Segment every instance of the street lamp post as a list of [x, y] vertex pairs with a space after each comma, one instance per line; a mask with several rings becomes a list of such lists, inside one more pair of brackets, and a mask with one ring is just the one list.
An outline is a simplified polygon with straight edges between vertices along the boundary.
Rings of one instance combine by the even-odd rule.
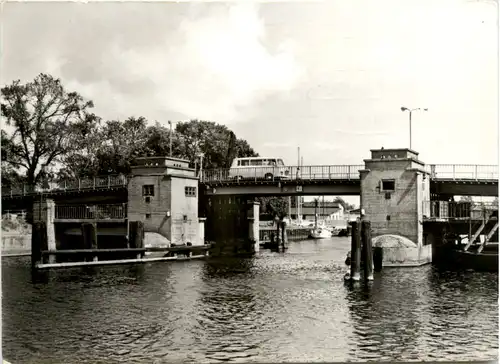
[[[44, 181], [46, 172], [46, 164], [42, 164], [40, 174], [42, 178], [41, 184], [42, 184], [40, 192], [40, 196], [39, 215], [39, 222], [42, 221], [42, 214], [43, 196], [43, 191], [45, 187], [44, 185]], [[36, 191], [36, 187], [35, 185], [35, 189]]]
[[410, 109], [406, 107], [402, 106], [401, 109], [402, 112], [408, 111], [409, 113], [409, 129], [410, 145], [410, 149], [412, 149], [412, 112], [415, 111], [419, 110], [428, 111], [428, 109], [426, 108], [422, 108], [424, 109], [418, 108]]
[[202, 172], [203, 174], [203, 163], [204, 153], [200, 153], [199, 155], [200, 159], [200, 168], [199, 177], [201, 178], [203, 177]]
[[172, 142], [173, 132], [172, 128], [173, 122], [169, 120], [168, 123], [170, 127], [169, 136], [169, 156], [172, 157]]

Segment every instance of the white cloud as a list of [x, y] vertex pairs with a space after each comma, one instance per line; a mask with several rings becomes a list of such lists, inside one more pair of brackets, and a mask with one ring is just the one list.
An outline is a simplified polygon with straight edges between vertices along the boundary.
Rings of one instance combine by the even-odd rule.
[[226, 124], [260, 153], [275, 153], [290, 161], [296, 160], [296, 146], [300, 146], [305, 160], [312, 164], [358, 163], [369, 156], [370, 147], [408, 147], [408, 115], [400, 111], [400, 106], [429, 108], [429, 112], [414, 114], [412, 127], [413, 145], [424, 161], [431, 163], [493, 163], [497, 161], [498, 145], [498, 39], [496, 2], [483, 1], [431, 0], [367, 2], [338, 0], [325, 2], [275, 3], [166, 3], [42, 4], [8, 3], [4, 5], [3, 45], [8, 57], [3, 57], [2, 78], [8, 82], [18, 78], [26, 82], [40, 72], [48, 72], [62, 79], [64, 84], [94, 101], [97, 113], [106, 118], [123, 118], [134, 115], [160, 121], [199, 118]]
[[251, 106], [255, 102], [274, 92], [286, 91], [292, 88], [300, 76], [300, 69], [295, 60], [289, 44], [285, 43], [280, 47], [280, 51], [273, 54], [262, 43], [266, 36], [262, 19], [259, 17], [257, 5], [250, 3], [239, 3], [224, 7], [218, 7], [193, 19], [185, 19], [181, 24], [175, 40], [171, 36], [156, 48], [148, 51], [131, 49], [121, 56], [128, 73], [138, 78], [154, 80], [156, 85], [155, 100], [167, 108], [190, 117], [216, 120], [220, 122], [238, 122], [238, 108]]

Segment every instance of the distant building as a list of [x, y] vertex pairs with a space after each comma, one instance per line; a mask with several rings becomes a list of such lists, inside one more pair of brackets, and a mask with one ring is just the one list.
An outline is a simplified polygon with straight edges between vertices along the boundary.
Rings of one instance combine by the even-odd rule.
[[356, 221], [361, 215], [360, 213], [361, 209], [355, 209], [347, 212], [348, 220], [351, 221]]
[[[317, 208], [315, 208], [315, 201], [305, 202], [302, 204], [301, 211], [302, 220], [314, 220], [316, 212], [318, 215], [318, 220], [344, 220], [345, 218], [344, 210], [342, 205], [336, 202], [319, 202]], [[291, 219], [297, 219], [297, 207], [291, 207]]]

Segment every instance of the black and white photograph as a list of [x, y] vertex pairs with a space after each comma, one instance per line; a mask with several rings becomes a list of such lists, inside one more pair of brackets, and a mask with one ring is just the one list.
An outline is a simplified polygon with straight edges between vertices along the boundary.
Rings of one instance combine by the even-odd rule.
[[0, 70], [1, 136], [1, 357], [4, 364], [204, 363], [447, 362], [496, 363], [499, 357], [499, 220], [498, 216], [499, 106], [499, 5], [495, 0], [396, 0], [66, 1], [6, 1], [2, 2]]

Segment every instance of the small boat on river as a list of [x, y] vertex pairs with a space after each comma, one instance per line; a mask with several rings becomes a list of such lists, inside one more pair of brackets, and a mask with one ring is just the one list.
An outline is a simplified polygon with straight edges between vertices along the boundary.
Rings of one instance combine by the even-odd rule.
[[332, 231], [326, 228], [322, 227], [316, 227], [310, 231], [310, 238], [315, 239], [323, 239], [332, 237]]
[[318, 215], [317, 211], [318, 207], [318, 200], [315, 200], [315, 216], [314, 227], [311, 231], [309, 237], [313, 239], [323, 239], [332, 237], [332, 229], [328, 228], [324, 225], [324, 220], [323, 222], [319, 227], [318, 224]]

